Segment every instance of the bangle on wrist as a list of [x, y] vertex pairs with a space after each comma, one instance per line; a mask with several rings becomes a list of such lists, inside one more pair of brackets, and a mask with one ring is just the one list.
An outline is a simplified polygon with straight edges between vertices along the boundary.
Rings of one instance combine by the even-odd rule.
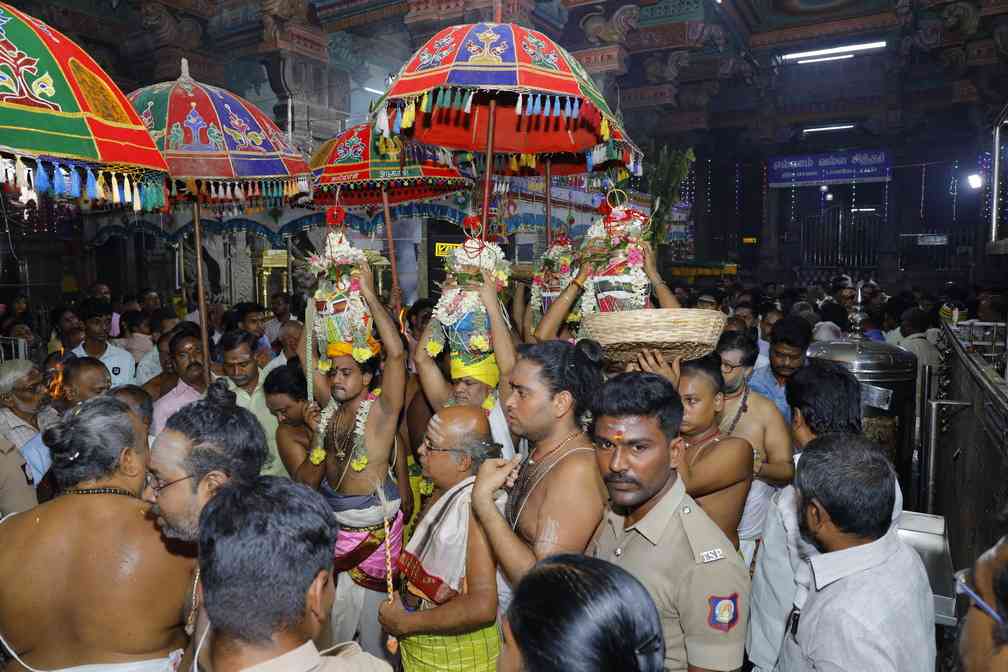
[[579, 280], [580, 279], [576, 277], [572, 279], [571, 285], [577, 286], [580, 290], [584, 291], [585, 287], [583, 281]]

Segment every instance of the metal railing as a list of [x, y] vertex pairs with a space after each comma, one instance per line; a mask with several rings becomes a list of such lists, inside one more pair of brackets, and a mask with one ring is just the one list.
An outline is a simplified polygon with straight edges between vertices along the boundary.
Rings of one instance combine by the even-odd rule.
[[1001, 322], [966, 321], [958, 324], [953, 330], [957, 332], [959, 340], [963, 342], [969, 351], [978, 355], [990, 364], [1000, 373], [1002, 377], [1006, 377], [1006, 352], [1008, 352], [1008, 324]]
[[30, 359], [30, 354], [27, 340], [17, 338], [0, 336], [0, 363], [15, 359]]
[[1008, 382], [974, 341], [963, 341], [963, 324], [956, 328], [943, 323], [941, 343], [943, 362], [936, 376], [932, 398], [927, 403], [927, 444], [934, 461], [929, 470], [933, 485], [927, 497], [937, 512], [946, 518], [951, 554], [956, 568], [971, 566], [976, 557], [1001, 537], [1000, 515], [1008, 508]]

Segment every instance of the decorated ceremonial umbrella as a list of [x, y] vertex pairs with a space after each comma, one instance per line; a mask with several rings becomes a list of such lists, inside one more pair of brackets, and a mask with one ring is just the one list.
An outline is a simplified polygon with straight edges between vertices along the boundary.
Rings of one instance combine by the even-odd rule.
[[410, 143], [405, 145], [400, 138], [385, 138], [373, 132], [369, 124], [361, 124], [350, 128], [323, 144], [310, 161], [316, 189], [314, 199], [316, 203], [353, 206], [382, 204], [394, 287], [398, 286], [390, 204], [430, 199], [470, 187], [471, 182], [453, 166], [451, 151]]
[[[289, 143], [275, 123], [257, 107], [235, 94], [220, 88], [195, 81], [189, 74], [187, 60], [181, 59], [181, 75], [177, 80], [144, 87], [129, 94], [129, 98], [167, 163], [172, 182], [172, 195], [176, 195], [176, 181], [185, 183], [187, 197], [192, 198], [197, 268], [197, 288], [204, 352], [209, 353], [202, 250], [201, 202], [246, 203], [277, 206], [300, 193], [310, 193], [309, 169], [305, 161]], [[205, 357], [205, 370], [209, 381], [209, 357]]]
[[[27, 171], [22, 159], [27, 158], [35, 162], [32, 184], [38, 193], [52, 189], [56, 194], [74, 197], [104, 195], [104, 187], [110, 191], [108, 201], [156, 204], [163, 195], [163, 174], [167, 168], [140, 119], [116, 84], [90, 56], [71, 40], [42, 21], [0, 1], [0, 152], [14, 156], [13, 183], [22, 188], [29, 187]], [[53, 178], [50, 184], [44, 162], [53, 163]]]
[[[544, 159], [557, 155], [558, 165], [571, 164], [576, 172], [591, 170], [595, 164], [617, 159], [639, 173], [641, 153], [627, 138], [605, 100], [579, 62], [546, 35], [513, 23], [480, 23], [451, 26], [438, 32], [406, 63], [373, 112], [376, 128], [385, 135], [403, 134], [425, 144], [474, 151], [486, 146], [485, 166], [494, 166], [494, 151], [513, 155], [515, 163], [534, 163], [536, 155]], [[486, 168], [483, 198], [483, 232], [487, 222], [492, 170]], [[559, 158], [570, 155], [574, 158], [562, 163]]]

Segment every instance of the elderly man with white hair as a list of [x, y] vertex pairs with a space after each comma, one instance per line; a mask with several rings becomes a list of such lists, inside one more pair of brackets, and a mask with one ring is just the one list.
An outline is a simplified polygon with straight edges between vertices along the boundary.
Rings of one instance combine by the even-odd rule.
[[42, 402], [46, 395], [46, 387], [40, 369], [31, 361], [20, 359], [13, 359], [0, 364], [0, 435], [12, 444], [25, 458], [36, 486], [40, 484], [50, 461], [48, 457], [26, 454], [25, 449], [26, 444], [39, 433], [38, 415]]

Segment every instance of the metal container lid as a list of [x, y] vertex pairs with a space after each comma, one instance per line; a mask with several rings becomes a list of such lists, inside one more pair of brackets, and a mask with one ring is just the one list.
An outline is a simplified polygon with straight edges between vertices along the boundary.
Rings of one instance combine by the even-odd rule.
[[812, 343], [807, 350], [806, 356], [836, 362], [848, 368], [859, 380], [867, 382], [882, 382], [915, 381], [917, 374], [917, 361], [915, 355], [899, 347], [886, 343], [855, 337], [848, 337], [842, 339]]

